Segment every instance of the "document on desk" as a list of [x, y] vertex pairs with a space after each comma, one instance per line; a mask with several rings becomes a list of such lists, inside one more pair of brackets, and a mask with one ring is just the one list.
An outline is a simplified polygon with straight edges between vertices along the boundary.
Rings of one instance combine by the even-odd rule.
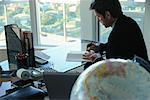
[[84, 51], [72, 51], [68, 53], [67, 56], [66, 61], [77, 62], [83, 62], [81, 61], [87, 62], [91, 62], [91, 60], [85, 59], [83, 59], [83, 54], [86, 52]]

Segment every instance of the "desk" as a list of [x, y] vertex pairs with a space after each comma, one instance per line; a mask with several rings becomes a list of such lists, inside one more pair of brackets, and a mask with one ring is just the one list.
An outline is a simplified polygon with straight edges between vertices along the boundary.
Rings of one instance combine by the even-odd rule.
[[[41, 51], [43, 52], [50, 56], [49, 62], [52, 62], [53, 64], [53, 69], [54, 69], [59, 72], [64, 72], [66, 71], [82, 65], [84, 63], [80, 62], [72, 62], [66, 61], [67, 53], [69, 53], [71, 51], [75, 51], [75, 48], [73, 48], [69, 45], [65, 45], [57, 47], [56, 47], [46, 50]], [[83, 71], [83, 69], [81, 66], [80, 71]]]
[[0, 97], [6, 94], [6, 90], [13, 88], [11, 86], [11, 81], [6, 81], [8, 82], [3, 82], [1, 83], [0, 81]]
[[[48, 61], [53, 63], [53, 68], [59, 72], [64, 72], [71, 69], [79, 66], [83, 64], [84, 63], [78, 62], [70, 62], [66, 61], [67, 53], [69, 53], [71, 51], [75, 51], [77, 47], [71, 47], [71, 45], [67, 44], [65, 45], [63, 45], [58, 47], [54, 47], [49, 49], [43, 50], [41, 51], [43, 52], [50, 56], [50, 59]], [[3, 60], [0, 64], [2, 67], [2, 69], [6, 71], [7, 70], [9, 70], [8, 63], [8, 62], [6, 59], [4, 62]], [[50, 62], [49, 64], [43, 65], [46, 66], [50, 66]], [[81, 67], [81, 71], [83, 70]]]
[[[13, 88], [12, 87], [11, 85], [12, 83], [13, 82], [19, 79], [15, 77], [10, 77], [8, 78], [0, 78], [0, 97], [6, 94], [6, 90]], [[2, 66], [3, 71], [8, 71], [9, 69], [8, 61], [6, 60], [7, 61], [2, 61], [0, 64], [0, 66]]]
[[0, 66], [1, 66], [3, 71], [8, 71], [9, 69], [9, 67], [8, 60], [6, 60], [1, 62], [0, 61]]
[[[70, 45], [63, 45], [63, 46], [51, 48], [51, 49], [44, 50], [41, 52], [43, 52], [50, 56], [49, 62], [52, 62], [54, 65], [53, 69], [54, 69], [60, 72], [64, 72], [68, 70], [72, 69], [81, 65], [83, 64], [80, 62], [66, 62], [67, 53], [71, 51], [74, 51], [74, 48], [71, 48]], [[11, 83], [10, 81], [8, 82], [1, 83], [3, 84], [0, 86], [0, 92], [1, 90], [0, 95], [0, 96], [4, 95], [5, 91], [6, 90], [11, 88]], [[3, 70], [9, 70], [8, 63], [8, 61], [4, 61], [0, 63], [0, 66], [1, 64]], [[79, 71], [83, 72], [81, 71], [83, 71], [83, 67], [82, 67], [78, 69], [80, 70]], [[49, 63], [45, 65], [45, 66], [49, 66]], [[9, 87], [6, 87], [7, 86]]]

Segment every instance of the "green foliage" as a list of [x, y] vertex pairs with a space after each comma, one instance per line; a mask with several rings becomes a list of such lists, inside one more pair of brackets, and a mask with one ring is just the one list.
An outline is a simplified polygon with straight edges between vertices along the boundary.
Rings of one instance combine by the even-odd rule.
[[55, 24], [55, 23], [57, 20], [55, 16], [51, 16], [47, 14], [42, 14], [41, 17], [41, 21], [42, 25], [46, 25]]
[[[68, 30], [71, 30], [67, 32], [68, 36], [74, 37], [78, 37], [80, 36], [80, 32], [74, 31], [80, 27], [80, 21], [79, 23], [80, 15], [80, 8], [79, 4], [78, 6], [74, 4], [66, 4], [64, 5], [66, 13], [65, 18], [64, 20], [63, 15], [63, 4], [58, 3], [54, 4], [48, 3], [49, 4], [45, 3], [47, 4], [43, 4], [43, 6], [40, 6], [40, 14], [41, 26], [41, 30], [45, 32], [52, 33], [63, 32], [64, 28], [64, 23], [68, 23], [71, 25], [69, 26], [74, 26], [72, 31], [71, 29]], [[11, 6], [8, 5], [9, 9], [7, 9], [7, 22], [10, 23], [15, 23], [22, 27], [29, 28], [31, 27], [30, 20], [30, 13], [29, 2], [24, 2], [22, 3], [17, 3], [13, 5], [15, 9], [16, 10], [11, 9]], [[0, 19], [0, 24], [4, 24], [5, 20], [5, 19], [1, 20]], [[18, 14], [25, 14], [23, 16]], [[28, 15], [29, 15], [29, 16], [25, 16]], [[17, 16], [18, 15], [20, 16]], [[22, 21], [23, 20], [25, 21]]]

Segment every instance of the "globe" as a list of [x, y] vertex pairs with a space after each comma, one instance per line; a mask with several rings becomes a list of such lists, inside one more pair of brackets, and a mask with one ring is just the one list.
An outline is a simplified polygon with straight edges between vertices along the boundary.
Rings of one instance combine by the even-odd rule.
[[137, 63], [132, 61], [133, 60], [114, 59], [107, 59], [109, 60], [100, 61], [92, 65], [80, 74], [80, 75], [76, 81], [72, 89], [70, 97], [70, 100], [150, 100], [150, 73], [145, 69]]

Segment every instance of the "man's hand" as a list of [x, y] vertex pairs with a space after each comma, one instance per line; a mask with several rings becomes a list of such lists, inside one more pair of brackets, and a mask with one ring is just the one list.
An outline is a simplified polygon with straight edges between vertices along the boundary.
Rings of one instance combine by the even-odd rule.
[[89, 51], [86, 51], [84, 55], [83, 53], [83, 59], [86, 59], [91, 61], [92, 62], [93, 62], [98, 58], [102, 56], [98, 53], [96, 53], [92, 50]]

